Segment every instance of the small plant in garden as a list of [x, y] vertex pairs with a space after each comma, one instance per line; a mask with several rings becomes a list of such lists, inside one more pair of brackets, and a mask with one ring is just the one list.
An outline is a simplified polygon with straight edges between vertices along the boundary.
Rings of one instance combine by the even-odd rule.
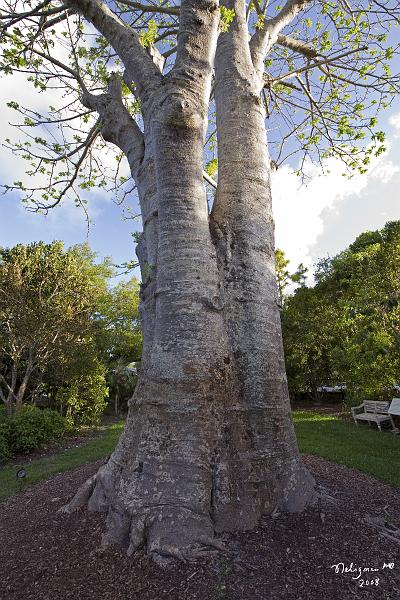
[[34, 406], [24, 405], [17, 414], [10, 419], [4, 419], [2, 411], [0, 414], [0, 462], [4, 462], [10, 458], [15, 454], [21, 452], [28, 452], [35, 449], [44, 443], [62, 437], [66, 426], [65, 419], [56, 411], [49, 409], [42, 410]]

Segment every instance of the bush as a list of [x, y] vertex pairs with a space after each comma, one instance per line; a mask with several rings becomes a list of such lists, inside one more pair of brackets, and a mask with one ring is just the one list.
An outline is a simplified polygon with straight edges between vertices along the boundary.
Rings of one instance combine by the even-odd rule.
[[106, 406], [106, 399], [108, 396], [108, 389], [105, 378], [105, 369], [103, 365], [98, 362], [95, 369], [85, 374], [68, 386], [58, 389], [56, 397], [58, 404], [66, 407], [66, 414], [67, 426], [71, 429], [78, 425], [93, 425], [99, 423], [102, 414]]
[[10, 421], [9, 425], [10, 431], [9, 437], [10, 441], [10, 448], [13, 453], [22, 452], [28, 452], [38, 447], [43, 443], [59, 437], [62, 435], [65, 429], [64, 420], [58, 412], [48, 409], [42, 410], [33, 406], [24, 405]]
[[4, 462], [12, 457], [12, 452], [10, 446], [10, 427], [8, 423], [4, 422], [0, 422], [0, 463]]
[[66, 429], [65, 420], [57, 411], [50, 409], [41, 410], [42, 415], [44, 424], [48, 437], [47, 439], [56, 439], [62, 437]]

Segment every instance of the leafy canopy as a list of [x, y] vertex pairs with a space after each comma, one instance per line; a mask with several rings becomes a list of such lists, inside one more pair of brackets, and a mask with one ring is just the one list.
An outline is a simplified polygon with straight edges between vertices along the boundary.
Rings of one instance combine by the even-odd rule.
[[[288, 0], [283, 4], [277, 0], [261, 4], [256, 0], [245, 2], [250, 44], [255, 45], [276, 29], [263, 68], [264, 87], [262, 97], [265, 107], [272, 157], [277, 166], [286, 160], [300, 160], [298, 170], [300, 175], [307, 156], [323, 165], [329, 156], [340, 157], [349, 168], [365, 172], [371, 160], [385, 150], [385, 137], [378, 125], [378, 112], [389, 105], [399, 90], [398, 58], [399, 54], [398, 28], [400, 13], [399, 2], [330, 0], [321, 2]], [[48, 110], [22, 105], [11, 97], [8, 105], [19, 114], [18, 128], [22, 135], [19, 141], [6, 140], [6, 144], [14, 154], [27, 162], [28, 179], [9, 183], [7, 190], [18, 190], [32, 209], [46, 211], [68, 196], [85, 208], [86, 194], [93, 189], [114, 189], [118, 203], [129, 199], [134, 186], [121, 163], [122, 153], [106, 154], [106, 143], [100, 134], [101, 122], [96, 112], [80, 102], [84, 93], [100, 94], [107, 91], [111, 73], [116, 73], [121, 81], [124, 105], [143, 129], [141, 106], [134, 81], [124, 81], [124, 64], [105, 36], [89, 24], [85, 15], [91, 2], [46, 0], [36, 5], [33, 1], [3, 0], [0, 16], [0, 32], [3, 48], [0, 70], [4, 76], [22, 73], [33, 87], [48, 99]], [[174, 64], [180, 20], [180, 6], [178, 2], [142, 4], [131, 0], [108, 2], [108, 8], [139, 40], [142, 47], [156, 59], [165, 75]], [[205, 157], [208, 174], [217, 179], [218, 161], [214, 102], [211, 96], [209, 127]], [[223, 1], [221, 5], [220, 36], [231, 35], [235, 25], [236, 11]]]
[[301, 288], [285, 302], [283, 314], [283, 324], [288, 374], [293, 391], [300, 391], [330, 382], [335, 383], [346, 381], [351, 395], [359, 399], [370, 398], [374, 399], [390, 396], [394, 385], [399, 383], [400, 377], [400, 221], [388, 222], [382, 230], [362, 233], [345, 251], [332, 258], [320, 261], [316, 274], [316, 285], [312, 288]]
[[76, 376], [77, 371], [90, 371], [90, 364], [96, 368], [96, 349], [94, 343], [94, 333], [93, 316], [101, 300], [107, 293], [107, 278], [113, 273], [108, 263], [96, 264], [94, 260], [95, 256], [86, 244], [65, 250], [62, 242], [45, 243], [39, 242], [28, 245], [18, 245], [10, 249], [0, 249], [0, 389], [3, 400], [7, 397], [10, 402], [22, 402], [28, 383], [33, 385], [32, 393], [41, 388], [45, 382], [49, 385], [57, 385]]

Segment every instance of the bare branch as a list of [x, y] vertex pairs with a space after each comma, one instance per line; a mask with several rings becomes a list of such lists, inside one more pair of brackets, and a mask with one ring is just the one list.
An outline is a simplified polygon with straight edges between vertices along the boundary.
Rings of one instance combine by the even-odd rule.
[[161, 6], [147, 5], [131, 1], [132, 0], [118, 0], [119, 3], [130, 7], [136, 10], [140, 10], [142, 12], [146, 12], [159, 13], [180, 16], [180, 7], [167, 7]]
[[[51, 0], [45, 0], [45, 1], [36, 6], [32, 9], [23, 13], [18, 13], [18, 17], [22, 19], [30, 16], [35, 15], [51, 3]], [[12, 12], [1, 16], [2, 19], [6, 19], [15, 15], [17, 15], [17, 13]]]
[[64, 197], [73, 186], [75, 182], [78, 177], [80, 170], [88, 154], [91, 147], [99, 133], [99, 129], [98, 124], [91, 131], [93, 132], [89, 135], [84, 146], [83, 151], [77, 162], [74, 166], [74, 171], [72, 177], [68, 180], [66, 185], [59, 194], [55, 201], [53, 203], [44, 205], [44, 204], [36, 206], [38, 210], [45, 210], [46, 212], [59, 205]]
[[271, 82], [271, 79], [268, 78], [267, 85], [274, 85], [283, 83], [287, 79], [293, 77], [317, 67], [328, 64], [333, 63], [338, 60], [346, 57], [352, 54], [364, 51], [368, 47], [363, 47], [354, 49], [341, 53], [336, 53], [333, 55], [317, 60], [310, 61], [308, 64], [296, 70], [287, 73], [283, 75], [276, 78]]
[[74, 70], [57, 59], [49, 55], [48, 55], [33, 47], [29, 49], [33, 53], [48, 61], [59, 68], [68, 73], [78, 82], [83, 92], [84, 93], [88, 93], [86, 86], [83, 80], [77, 71]]
[[204, 180], [217, 190], [217, 183], [204, 169], [203, 172], [203, 176]]
[[317, 50], [313, 47], [300, 40], [280, 34], [277, 37], [277, 43], [280, 45], [311, 58], [315, 58], [318, 54]]

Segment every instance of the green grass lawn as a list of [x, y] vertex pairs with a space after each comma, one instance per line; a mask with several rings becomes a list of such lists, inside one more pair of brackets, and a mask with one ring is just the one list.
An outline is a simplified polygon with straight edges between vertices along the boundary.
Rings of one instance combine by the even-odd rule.
[[369, 474], [387, 483], [400, 486], [400, 437], [387, 432], [380, 432], [367, 425], [356, 426], [354, 422], [343, 420], [336, 416], [306, 411], [297, 411], [293, 413], [297, 437], [300, 449], [303, 453], [316, 455], [347, 466]]
[[[97, 460], [105, 457], [112, 452], [121, 433], [124, 423], [123, 421], [105, 426], [105, 430], [102, 435], [79, 447], [72, 448], [48, 458], [42, 458], [25, 465], [27, 476], [23, 481], [16, 480], [16, 473], [19, 467], [14, 464], [10, 466], [7, 465], [0, 469], [0, 502], [30, 485], [46, 479], [51, 476]], [[23, 467], [23, 461], [19, 463]]]
[[[319, 456], [369, 474], [387, 483], [400, 486], [400, 437], [387, 433], [380, 433], [369, 427], [361, 425], [357, 426], [351, 421], [345, 421], [335, 416], [306, 411], [295, 411], [294, 416], [295, 428], [301, 452]], [[0, 469], [0, 501], [34, 483], [44, 480], [53, 475], [105, 457], [113, 451], [123, 427], [123, 421], [106, 426], [104, 434], [79, 447], [70, 449], [48, 458], [39, 459], [26, 466], [27, 476], [22, 483], [16, 480], [17, 465], [7, 466]]]

